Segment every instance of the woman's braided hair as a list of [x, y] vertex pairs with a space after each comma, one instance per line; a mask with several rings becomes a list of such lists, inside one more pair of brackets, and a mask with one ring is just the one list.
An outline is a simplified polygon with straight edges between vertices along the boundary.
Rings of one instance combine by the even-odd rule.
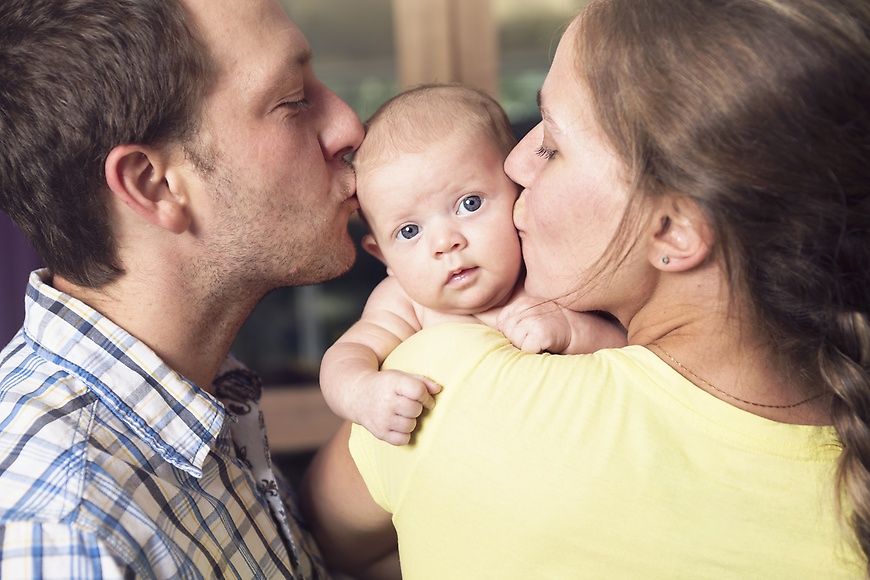
[[590, 90], [599, 124], [630, 173], [640, 199], [673, 191], [691, 198], [704, 209], [715, 231], [718, 251], [734, 287], [748, 295], [754, 319], [783, 354], [783, 359], [808, 384], [821, 385], [831, 393], [833, 421], [842, 445], [838, 482], [863, 553], [870, 556], [870, 109], [870, 1], [854, 0], [593, 0], [580, 17], [576, 71]]

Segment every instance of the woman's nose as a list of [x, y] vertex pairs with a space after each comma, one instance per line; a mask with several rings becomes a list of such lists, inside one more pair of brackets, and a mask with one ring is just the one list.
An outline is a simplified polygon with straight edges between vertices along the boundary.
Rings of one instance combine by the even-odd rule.
[[504, 167], [505, 173], [516, 183], [525, 188], [530, 187], [544, 160], [535, 154], [535, 149], [541, 144], [543, 130], [540, 122], [520, 140], [505, 160]]

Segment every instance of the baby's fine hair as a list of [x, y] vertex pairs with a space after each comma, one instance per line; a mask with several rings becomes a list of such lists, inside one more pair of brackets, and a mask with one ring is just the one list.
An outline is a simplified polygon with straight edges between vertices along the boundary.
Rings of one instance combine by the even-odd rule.
[[419, 152], [439, 140], [460, 132], [472, 136], [481, 135], [493, 143], [505, 158], [517, 142], [505, 111], [494, 99], [482, 91], [457, 84], [426, 84], [402, 92], [384, 103], [366, 122], [366, 138], [354, 158], [356, 165], [377, 164], [398, 153]]

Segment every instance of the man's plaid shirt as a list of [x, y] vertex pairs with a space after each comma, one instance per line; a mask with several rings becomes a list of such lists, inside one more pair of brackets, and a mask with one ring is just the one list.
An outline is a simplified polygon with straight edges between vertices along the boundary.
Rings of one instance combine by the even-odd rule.
[[215, 382], [220, 402], [167, 367], [148, 347], [91, 308], [47, 285], [48, 271], [32, 273], [27, 290], [25, 326], [0, 354], [0, 578], [104, 578], [127, 577], [164, 578], [313, 578], [325, 576], [316, 549], [307, 534], [299, 528], [295, 512], [272, 473], [258, 407], [259, 383], [245, 371], [235, 368], [224, 385]]

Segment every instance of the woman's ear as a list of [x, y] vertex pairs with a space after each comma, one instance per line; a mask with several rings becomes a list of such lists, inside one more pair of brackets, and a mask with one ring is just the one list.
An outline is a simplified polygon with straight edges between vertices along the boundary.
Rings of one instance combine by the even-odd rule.
[[119, 145], [112, 149], [106, 159], [105, 166], [106, 181], [109, 188], [116, 198], [149, 223], [174, 233], [181, 233], [189, 228], [191, 221], [186, 194], [181, 191], [176, 191], [171, 185], [167, 175], [171, 169], [169, 153], [160, 149], [135, 144], [133, 145]]
[[662, 271], [677, 272], [690, 270], [705, 262], [710, 255], [713, 244], [713, 233], [706, 216], [697, 203], [688, 198], [668, 196], [664, 198], [654, 214], [652, 242], [649, 247], [648, 259], [653, 266]]

